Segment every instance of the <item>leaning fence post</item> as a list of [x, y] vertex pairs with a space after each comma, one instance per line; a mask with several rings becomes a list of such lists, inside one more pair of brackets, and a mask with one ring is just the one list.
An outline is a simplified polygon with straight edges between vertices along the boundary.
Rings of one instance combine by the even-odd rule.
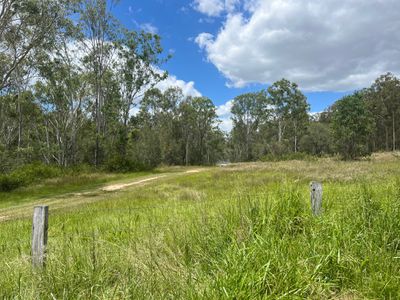
[[32, 229], [32, 263], [34, 267], [44, 267], [46, 258], [46, 249], [48, 234], [48, 213], [49, 211], [48, 206], [35, 206], [34, 209]]
[[311, 204], [312, 211], [314, 215], [320, 215], [322, 212], [322, 184], [318, 182], [311, 182], [310, 186]]

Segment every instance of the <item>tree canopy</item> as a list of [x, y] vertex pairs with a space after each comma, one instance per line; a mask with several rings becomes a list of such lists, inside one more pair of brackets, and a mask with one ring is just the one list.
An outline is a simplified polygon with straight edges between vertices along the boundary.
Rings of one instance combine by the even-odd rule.
[[103, 0], [1, 0], [0, 12], [0, 169], [5, 172], [24, 164], [37, 161], [66, 167], [85, 164], [117, 170], [136, 170], [155, 167], [160, 164], [178, 165], [213, 164], [219, 161], [251, 161], [273, 157], [296, 156], [299, 152], [314, 155], [329, 155], [340, 154], [343, 158], [352, 159], [377, 151], [399, 149], [400, 133], [400, 80], [390, 73], [381, 75], [371, 86], [340, 99], [323, 112], [311, 114], [307, 99], [296, 83], [283, 78], [260, 91], [238, 95], [233, 99], [231, 109], [232, 129], [229, 133], [221, 130], [214, 99], [184, 95], [182, 90], [176, 87], [160, 90], [156, 85], [168, 77], [162, 65], [172, 57], [163, 53], [161, 36], [140, 30], [128, 30], [112, 15], [111, 8], [116, 2]]

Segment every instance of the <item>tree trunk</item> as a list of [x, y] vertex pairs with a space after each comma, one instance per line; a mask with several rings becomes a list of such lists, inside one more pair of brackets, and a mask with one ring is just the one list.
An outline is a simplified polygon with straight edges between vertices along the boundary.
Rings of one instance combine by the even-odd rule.
[[295, 121], [294, 126], [294, 152], [297, 153], [297, 125]]
[[246, 160], [250, 160], [250, 145], [249, 147], [250, 141], [250, 130], [249, 126], [250, 127], [248, 123], [246, 125]]
[[395, 113], [393, 109], [392, 114], [392, 135], [393, 133], [392, 141], [392, 145], [393, 147], [392, 146], [393, 151], [396, 151], [396, 139], [395, 122]]
[[282, 139], [282, 123], [280, 119], [279, 118], [278, 125], [278, 142], [281, 143]]
[[189, 139], [188, 135], [186, 139], [185, 152], [185, 163], [187, 167], [189, 164]]
[[386, 150], [387, 151], [389, 151], [389, 133], [388, 128], [385, 124], [385, 140], [386, 146], [385, 144]]
[[22, 110], [20, 100], [20, 95], [19, 92], [17, 97], [18, 115], [18, 150], [21, 146], [22, 140]]

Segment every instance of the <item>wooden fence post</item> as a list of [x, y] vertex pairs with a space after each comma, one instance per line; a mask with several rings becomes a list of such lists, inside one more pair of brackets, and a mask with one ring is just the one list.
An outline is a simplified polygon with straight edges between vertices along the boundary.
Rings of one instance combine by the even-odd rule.
[[37, 267], [41, 268], [45, 266], [46, 254], [46, 249], [48, 234], [48, 220], [49, 206], [35, 206], [34, 209], [32, 231], [32, 261], [33, 267]]
[[320, 215], [322, 212], [322, 184], [318, 182], [311, 182], [310, 186], [311, 204], [312, 211], [315, 216]]

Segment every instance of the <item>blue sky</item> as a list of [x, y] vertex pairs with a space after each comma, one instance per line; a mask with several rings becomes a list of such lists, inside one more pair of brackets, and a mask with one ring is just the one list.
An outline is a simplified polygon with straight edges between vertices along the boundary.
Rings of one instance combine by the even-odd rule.
[[269, 84], [284, 77], [298, 84], [307, 97], [313, 112], [321, 111], [350, 91], [369, 86], [380, 74], [389, 71], [397, 74], [400, 69], [398, 45], [400, 41], [398, 16], [396, 12], [400, 10], [400, 0], [373, 1], [306, 0], [176, 0], [121, 0], [113, 10], [115, 15], [127, 28], [154, 31], [162, 37], [162, 44], [166, 53], [173, 53], [172, 59], [161, 67], [177, 79], [189, 84], [188, 89], [194, 89], [213, 100], [217, 106], [223, 106], [237, 95], [266, 88]]

